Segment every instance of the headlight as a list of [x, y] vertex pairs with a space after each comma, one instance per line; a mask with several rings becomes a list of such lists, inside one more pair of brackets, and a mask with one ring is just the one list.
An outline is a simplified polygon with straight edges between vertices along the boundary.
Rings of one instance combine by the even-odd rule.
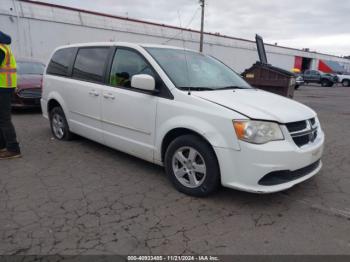
[[271, 141], [284, 140], [284, 137], [280, 128], [277, 123], [261, 121], [252, 121], [248, 120], [236, 121], [234, 119], [233, 123], [237, 136], [241, 140], [251, 143], [256, 144], [263, 144]]

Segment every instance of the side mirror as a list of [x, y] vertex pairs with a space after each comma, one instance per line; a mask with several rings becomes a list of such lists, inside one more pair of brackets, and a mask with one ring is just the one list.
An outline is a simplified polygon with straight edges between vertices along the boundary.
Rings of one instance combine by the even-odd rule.
[[152, 76], [145, 74], [140, 74], [132, 76], [131, 81], [131, 87], [143, 90], [150, 91], [155, 91], [155, 80]]

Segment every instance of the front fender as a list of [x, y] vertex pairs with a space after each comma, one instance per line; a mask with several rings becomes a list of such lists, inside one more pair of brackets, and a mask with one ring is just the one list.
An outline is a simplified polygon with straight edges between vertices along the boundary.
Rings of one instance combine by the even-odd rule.
[[183, 115], [179, 115], [166, 120], [162, 125], [157, 127], [156, 146], [157, 150], [155, 154], [155, 160], [161, 160], [161, 153], [162, 143], [166, 135], [174, 129], [183, 128], [190, 130], [200, 135], [206, 139], [213, 147], [228, 148], [236, 150], [240, 150], [237, 138], [232, 125], [232, 122], [224, 120], [224, 119], [211, 122], [195, 117]]

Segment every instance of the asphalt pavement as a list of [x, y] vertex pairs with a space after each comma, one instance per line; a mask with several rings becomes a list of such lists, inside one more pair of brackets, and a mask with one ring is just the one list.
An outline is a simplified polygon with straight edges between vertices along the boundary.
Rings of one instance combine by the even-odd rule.
[[37, 111], [24, 111], [14, 112], [13, 118], [23, 150], [23, 159], [0, 161], [0, 254], [66, 254], [177, 254], [350, 254], [350, 87], [327, 88], [303, 86], [296, 93], [296, 99], [316, 110], [326, 134], [326, 145], [323, 159], [324, 167], [317, 176], [285, 192], [268, 195], [257, 195], [223, 188], [217, 193], [207, 198], [193, 198], [177, 192], [167, 179], [162, 168], [82, 138], [69, 142], [60, 142], [52, 138], [47, 120]]

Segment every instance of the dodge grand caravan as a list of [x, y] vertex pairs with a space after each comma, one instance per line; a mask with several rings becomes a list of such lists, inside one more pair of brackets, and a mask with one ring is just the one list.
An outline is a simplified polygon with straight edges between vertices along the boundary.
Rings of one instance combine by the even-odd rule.
[[49, 118], [53, 136], [59, 140], [70, 140], [73, 134], [77, 134], [105, 145], [154, 163], [164, 166], [169, 179], [178, 190], [189, 195], [204, 196], [214, 191], [221, 185], [231, 188], [258, 193], [271, 193], [287, 189], [310, 178], [320, 171], [322, 165], [321, 158], [323, 151], [324, 135], [315, 112], [306, 106], [287, 98], [253, 88], [231, 69], [216, 59], [194, 51], [173, 47], [141, 44], [119, 43], [93, 43], [60, 47], [54, 52], [46, 69], [43, 81], [43, 93], [41, 103], [44, 117]]

